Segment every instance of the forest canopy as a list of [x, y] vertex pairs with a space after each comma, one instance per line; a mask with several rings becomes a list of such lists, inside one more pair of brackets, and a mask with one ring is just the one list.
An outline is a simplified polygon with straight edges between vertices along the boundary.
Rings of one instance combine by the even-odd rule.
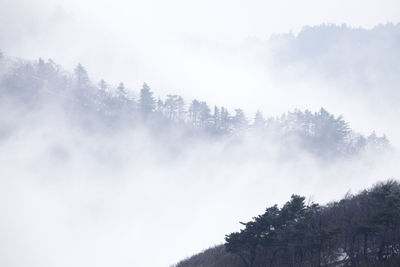
[[267, 208], [264, 213], [255, 217], [250, 221], [245, 223], [241, 222], [243, 229], [226, 235], [225, 244], [205, 251], [177, 264], [176, 267], [217, 266], [247, 267], [276, 266], [397, 266], [400, 259], [400, 184], [396, 181], [390, 180], [376, 184], [371, 188], [354, 195], [348, 193], [343, 199], [323, 205], [312, 202], [307, 203], [305, 197], [294, 195], [281, 208], [276, 205]]
[[242, 109], [238, 108], [232, 112], [222, 106], [209, 106], [206, 101], [196, 99], [186, 102], [181, 96], [170, 94], [163, 99], [154, 97], [154, 93], [148, 84], [144, 83], [137, 96], [134, 91], [127, 88], [123, 82], [115, 86], [109, 85], [106, 81], [94, 82], [90, 80], [87, 70], [79, 63], [72, 73], [66, 71], [50, 59], [46, 61], [42, 59], [36, 61], [14, 60], [2, 56], [0, 60], [0, 98], [3, 103], [12, 103], [29, 110], [53, 103], [59, 103], [72, 119], [86, 128], [95, 128], [101, 126], [126, 127], [149, 126], [157, 133], [161, 128], [165, 130], [178, 130], [189, 135], [200, 135], [212, 138], [227, 138], [231, 136], [242, 136], [248, 134], [254, 134], [263, 139], [271, 140], [276, 143], [280, 143], [286, 146], [298, 148], [323, 158], [329, 158], [337, 156], [354, 155], [367, 150], [375, 152], [386, 150], [389, 146], [389, 142], [385, 135], [379, 137], [374, 132], [367, 136], [354, 132], [341, 115], [335, 116], [323, 108], [316, 112], [296, 110], [288, 112], [277, 117], [272, 116], [266, 117], [258, 110], [253, 119], [249, 118]]

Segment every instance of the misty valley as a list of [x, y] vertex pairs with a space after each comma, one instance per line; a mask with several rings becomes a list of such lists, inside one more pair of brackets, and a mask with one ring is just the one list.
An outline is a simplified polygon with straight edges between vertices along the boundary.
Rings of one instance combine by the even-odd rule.
[[[93, 62], [88, 65], [76, 63], [73, 68], [64, 67], [64, 60], [37, 58], [44, 55], [15, 56], [6, 49], [0, 51], [0, 252], [0, 266], [158, 266], [191, 267], [400, 266], [400, 238], [399, 129], [400, 37], [400, 24], [386, 23], [369, 29], [330, 24], [303, 27], [298, 33], [274, 34], [267, 40], [251, 37], [239, 45], [227, 46], [228, 41], [193, 40], [193, 54], [208, 51], [212, 56], [223, 55], [229, 63], [211, 76], [192, 76], [202, 87], [209, 77], [215, 77], [216, 84], [195, 94], [160, 88], [159, 78], [153, 87], [151, 79], [134, 87], [130, 76], [149, 77], [139, 70], [126, 76], [127, 82], [108, 82]], [[257, 76], [269, 76], [273, 82], [259, 85], [265, 90], [258, 96], [250, 81], [248, 88], [234, 87], [235, 73], [228, 73], [231, 80], [214, 98], [206, 92], [220, 86], [224, 74], [240, 55], [244, 57], [242, 69]], [[240, 91], [243, 108], [229, 99]], [[154, 75], [176, 79], [174, 67], [164, 76], [155, 71]], [[183, 80], [189, 79], [180, 65]], [[124, 69], [121, 76], [132, 71]]]

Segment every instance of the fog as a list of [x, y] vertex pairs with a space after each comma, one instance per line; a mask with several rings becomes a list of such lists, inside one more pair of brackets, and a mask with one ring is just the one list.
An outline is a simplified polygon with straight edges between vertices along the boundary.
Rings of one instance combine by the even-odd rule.
[[[349, 27], [372, 29], [380, 24], [400, 22], [397, 1], [313, 1], [282, 1], [275, 3], [260, 1], [170, 1], [166, 4], [162, 1], [67, 1], [47, 0], [27, 1], [18, 0], [14, 1], [0, 1], [1, 18], [0, 29], [0, 48], [6, 55], [31, 59], [50, 58], [71, 71], [77, 63], [81, 63], [90, 70], [91, 77], [95, 80], [103, 79], [114, 84], [122, 81], [131, 89], [138, 90], [144, 81], [150, 82], [157, 95], [179, 94], [188, 99], [197, 98], [232, 108], [240, 107], [253, 113], [260, 108], [267, 114], [277, 115], [295, 108], [308, 108], [314, 110], [322, 106], [337, 114], [342, 114], [361, 131], [370, 132], [374, 129], [389, 135], [394, 130], [391, 123], [396, 117], [391, 109], [371, 111], [376, 101], [385, 103], [393, 97], [376, 98], [376, 94], [366, 93], [360, 90], [368, 86], [359, 74], [373, 71], [388, 72], [384, 80], [397, 75], [399, 68], [377, 62], [398, 53], [394, 44], [398, 44], [398, 28], [386, 35], [371, 35], [365, 39], [356, 32], [325, 38], [331, 31], [320, 34], [320, 38], [311, 36], [307, 41], [315, 43], [312, 50], [319, 55], [311, 58], [306, 63], [323, 71], [303, 73], [304, 62], [283, 60], [288, 64], [281, 75], [275, 76], [276, 66], [270, 64], [272, 55], [267, 47], [272, 35], [290, 33], [296, 35], [306, 26], [313, 26], [325, 23], [345, 24]], [[345, 75], [344, 82], [338, 86], [325, 78], [334, 76], [336, 80]], [[338, 53], [355, 50], [357, 54], [343, 53], [344, 57], [334, 56]], [[310, 54], [302, 49], [294, 50], [302, 56]], [[338, 46], [329, 46], [326, 40], [339, 42]], [[322, 64], [331, 65], [329, 74], [323, 69]], [[365, 44], [365, 49], [356, 49], [359, 43]], [[368, 123], [363, 119], [366, 114], [371, 118]], [[386, 88], [378, 84], [379, 92]], [[286, 51], [292, 47], [283, 45]], [[290, 77], [296, 78], [287, 84]], [[391, 62], [397, 62], [396, 55]], [[347, 56], [355, 60], [347, 61]], [[382, 117], [389, 118], [381, 122]], [[316, 47], [324, 48], [317, 51]]]
[[302, 194], [316, 201], [325, 202], [340, 198], [350, 189], [355, 192], [364, 187], [374, 184], [377, 180], [389, 178], [399, 173], [397, 153], [392, 152], [378, 157], [365, 155], [361, 158], [340, 159], [333, 163], [321, 162], [309, 154], [297, 150], [289, 159], [283, 148], [266, 141], [262, 142], [250, 137], [241, 142], [220, 141], [216, 142], [198, 140], [192, 143], [170, 135], [168, 143], [152, 136], [146, 129], [125, 130], [111, 134], [90, 133], [63, 120], [63, 113], [56, 107], [38, 111], [7, 123], [12, 132], [1, 144], [1, 211], [3, 215], [0, 226], [2, 254], [0, 258], [2, 265], [11, 266], [85, 266], [89, 265], [104, 266], [165, 266], [210, 246], [222, 242], [224, 235], [239, 228], [238, 221], [244, 221], [261, 212], [266, 206], [284, 202], [293, 193]]
[[[0, 266], [169, 266], [212, 245], [223, 243], [225, 235], [240, 228], [239, 221], [247, 221], [275, 203], [282, 204], [294, 193], [322, 203], [341, 198], [348, 191], [355, 193], [381, 180], [399, 177], [398, 152], [400, 129], [396, 122], [400, 112], [398, 104], [400, 26], [397, 1], [326, 1], [315, 1], [268, 3], [261, 1], [170, 1], [166, 3], [159, 1], [84, 1], [0, 1], [0, 48], [5, 56], [0, 62], [0, 141], [0, 252]], [[243, 108], [251, 125], [256, 110], [261, 109], [265, 116], [279, 116], [296, 108], [316, 112], [322, 107], [337, 116], [342, 114], [354, 132], [367, 136], [374, 130], [379, 136], [386, 133], [391, 145], [386, 151], [364, 150], [354, 155], [342, 155], [326, 158], [287, 140], [277, 141], [251, 130], [214, 137], [197, 130], [188, 130], [180, 124], [149, 125], [140, 120], [111, 123], [96, 113], [103, 106], [94, 106], [93, 110], [80, 103], [82, 91], [67, 94], [52, 83], [38, 86], [12, 76], [15, 62], [40, 58], [52, 58], [65, 69], [59, 72], [71, 77], [76, 64], [81, 63], [87, 68], [92, 84], [105, 79], [114, 89], [121, 80], [137, 101], [143, 81], [150, 84], [155, 97], [176, 93], [184, 97], [186, 111], [193, 98], [230, 109]], [[25, 93], [14, 95], [15, 88]]]

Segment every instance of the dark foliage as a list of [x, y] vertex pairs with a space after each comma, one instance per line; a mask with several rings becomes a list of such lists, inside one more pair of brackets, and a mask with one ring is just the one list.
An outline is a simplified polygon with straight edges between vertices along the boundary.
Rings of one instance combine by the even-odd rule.
[[400, 184], [396, 181], [391, 180], [377, 185], [356, 195], [346, 195], [345, 199], [322, 206], [315, 203], [306, 204], [304, 197], [293, 195], [290, 200], [282, 207], [274, 206], [267, 208], [264, 214], [254, 217], [252, 221], [243, 224], [245, 229], [226, 235], [226, 244], [205, 251], [200, 254], [179, 263], [177, 267], [192, 266], [219, 266], [248, 267], [271, 266], [399, 266], [400, 262]]
[[239, 232], [233, 233], [226, 236], [226, 247], [227, 251], [239, 256], [243, 262], [243, 266], [328, 266], [341, 264], [351, 266], [388, 266], [400, 260], [400, 184], [394, 181], [390, 181], [376, 185], [371, 190], [366, 190], [355, 196], [347, 196], [343, 200], [323, 206], [314, 203], [306, 205], [303, 197], [294, 195], [280, 210], [277, 206], [267, 208], [265, 213], [244, 224], [245, 228]]
[[226, 251], [226, 249], [223, 245], [219, 245], [208, 249], [200, 253], [178, 263], [175, 267], [190, 267], [194, 266], [209, 267], [224, 267], [237, 266], [241, 266], [241, 259], [237, 256], [230, 253]]

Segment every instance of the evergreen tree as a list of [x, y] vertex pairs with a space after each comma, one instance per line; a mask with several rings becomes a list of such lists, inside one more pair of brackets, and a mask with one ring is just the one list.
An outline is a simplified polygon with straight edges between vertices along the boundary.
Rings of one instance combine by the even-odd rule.
[[155, 105], [155, 101], [153, 97], [153, 93], [150, 91], [150, 87], [145, 83], [144, 83], [142, 88], [140, 92], [139, 107], [140, 111], [143, 115], [147, 115], [154, 111]]
[[181, 120], [183, 119], [184, 109], [184, 102], [182, 97], [177, 95], [167, 95], [167, 100], [166, 98], [164, 106], [165, 108], [166, 116], [171, 120], [176, 121]]
[[235, 109], [235, 116], [232, 118], [234, 129], [239, 131], [242, 130], [246, 129], [246, 128], [248, 124], [246, 117], [243, 111], [244, 110], [239, 109]]
[[216, 106], [214, 106], [214, 112], [212, 117], [213, 119], [213, 125], [215, 130], [219, 130], [220, 128], [220, 120], [221, 118], [219, 108]]
[[194, 99], [191, 103], [189, 107], [189, 120], [191, 124], [195, 127], [199, 127], [199, 120], [200, 114], [199, 116], [200, 110], [200, 103], [198, 100]]
[[258, 110], [255, 115], [253, 126], [254, 127], [258, 129], [263, 129], [265, 127], [266, 123], [266, 121], [263, 116], [262, 112]]
[[164, 102], [162, 101], [160, 97], [158, 97], [158, 99], [156, 103], [156, 111], [161, 114], [164, 114]]
[[122, 82], [120, 82], [117, 88], [117, 96], [121, 98], [127, 98], [127, 94], [128, 96], [124, 83]]
[[109, 87], [109, 85], [102, 79], [99, 83], [99, 89], [102, 91], [107, 91]]
[[198, 128], [203, 128], [203, 129], [207, 128], [210, 124], [210, 117], [211, 119], [210, 109], [207, 104], [207, 103], [203, 101], [201, 102], [195, 99], [195, 101], [194, 99], [189, 107], [189, 119], [192, 125]]
[[200, 127], [204, 128], [204, 129], [209, 127], [210, 126], [210, 122], [211, 116], [210, 109], [206, 102], [204, 102], [204, 101], [200, 103], [200, 111], [199, 115], [200, 121]]
[[228, 110], [226, 108], [222, 107], [221, 107], [220, 118], [220, 127], [221, 131], [228, 133], [229, 132], [232, 130], [231, 127], [231, 117]]
[[89, 78], [86, 69], [80, 64], [78, 64], [74, 70], [76, 82], [78, 88], [82, 88], [88, 86], [89, 84]]

